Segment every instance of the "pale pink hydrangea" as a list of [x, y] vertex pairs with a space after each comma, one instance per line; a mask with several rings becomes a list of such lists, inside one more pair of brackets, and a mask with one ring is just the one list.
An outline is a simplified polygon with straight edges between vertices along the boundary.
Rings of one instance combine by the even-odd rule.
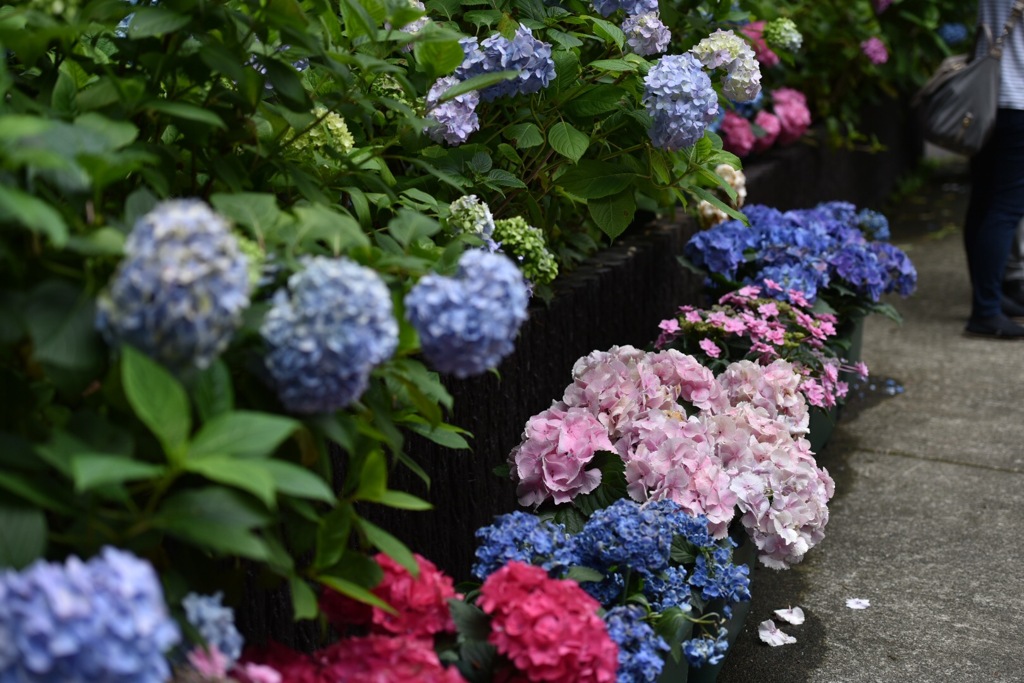
[[720, 126], [720, 131], [722, 138], [723, 148], [739, 157], [744, 157], [750, 154], [754, 146], [756, 139], [752, 127], [747, 119], [733, 111], [727, 111]]
[[886, 63], [889, 57], [888, 51], [884, 43], [877, 37], [872, 37], [860, 43], [861, 52], [874, 64], [879, 65]]
[[[800, 92], [791, 88], [780, 88], [771, 92], [773, 104], [772, 109], [780, 124], [780, 129], [777, 141], [781, 145], [788, 145], [800, 139], [810, 126], [811, 118], [805, 96]], [[766, 286], [782, 291], [782, 287], [776, 283], [766, 283]]]
[[615, 437], [621, 424], [630, 422], [636, 415], [653, 407], [661, 407], [671, 400], [666, 391], [657, 391], [658, 387], [649, 387], [646, 393], [636, 366], [644, 356], [644, 352], [631, 346], [616, 346], [607, 351], [595, 351], [577, 360], [572, 370], [573, 382], [565, 390], [563, 400], [567, 406], [588, 408]]
[[704, 366], [693, 357], [682, 353], [674, 349], [648, 353], [643, 362], [650, 366], [664, 387], [668, 388], [673, 404], [677, 401], [683, 401], [693, 405], [697, 410], [714, 412], [725, 409], [729, 404], [712, 371]]
[[538, 505], [549, 499], [557, 503], [569, 502], [578, 495], [589, 493], [600, 484], [601, 474], [599, 469], [585, 469], [598, 451], [614, 451], [606, 427], [586, 408], [568, 406], [556, 402], [551, 408], [531, 418], [527, 423], [521, 444], [510, 453], [509, 461], [518, 483], [517, 493], [521, 506]]
[[781, 125], [778, 117], [768, 111], [761, 109], [755, 116], [753, 123], [764, 132], [760, 137], [756, 137], [753, 146], [753, 152], [760, 153], [768, 150], [775, 144], [781, 129]]
[[805, 379], [789, 361], [777, 359], [768, 365], [761, 365], [748, 360], [744, 360], [732, 363], [717, 377], [733, 406], [746, 401], [765, 410], [768, 415], [782, 419], [794, 435], [806, 434], [808, 430], [809, 414], [807, 403], [801, 391], [801, 384]]

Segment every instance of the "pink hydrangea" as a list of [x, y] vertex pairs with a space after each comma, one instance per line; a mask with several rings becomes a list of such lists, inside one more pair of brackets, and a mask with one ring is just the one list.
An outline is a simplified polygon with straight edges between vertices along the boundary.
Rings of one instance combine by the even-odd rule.
[[766, 151], [774, 145], [779, 135], [781, 129], [781, 125], [777, 116], [763, 109], [758, 111], [754, 119], [753, 123], [764, 131], [760, 137], [756, 137], [753, 146], [753, 151], [757, 153]]
[[406, 683], [413, 681], [420, 683], [463, 683], [464, 680], [455, 667], [447, 668], [441, 664], [432, 642], [418, 639], [379, 635], [370, 635], [365, 637], [344, 639], [313, 655], [325, 664], [332, 677], [331, 681], [343, 681], [347, 683]]
[[764, 410], [771, 417], [779, 417], [794, 435], [806, 434], [808, 430], [809, 414], [807, 402], [800, 388], [804, 378], [791, 363], [783, 359], [778, 359], [767, 365], [761, 365], [748, 360], [743, 360], [730, 364], [718, 378], [732, 405], [748, 402]]
[[860, 47], [862, 52], [873, 64], [878, 65], [885, 64], [888, 60], [888, 51], [884, 43], [877, 37], [874, 36], [860, 43]]
[[598, 451], [613, 451], [607, 428], [585, 407], [567, 407], [564, 403], [554, 403], [551, 408], [530, 418], [525, 429], [522, 442], [511, 453], [509, 458], [514, 476], [518, 480], [517, 493], [521, 505], [538, 505], [551, 498], [556, 503], [567, 503], [578, 495], [590, 493], [601, 483], [601, 472], [596, 468], [587, 470], [587, 466]]
[[720, 131], [722, 138], [723, 148], [739, 157], [747, 157], [753, 148], [756, 139], [750, 123], [747, 119], [733, 111], [727, 111], [720, 125]]
[[766, 22], [762, 20], [747, 24], [741, 28], [741, 32], [749, 38], [757, 60], [763, 67], [770, 68], [779, 64], [780, 60], [777, 54], [769, 48], [763, 37], [763, 33]]
[[728, 407], [728, 402], [712, 371], [705, 367], [695, 358], [673, 349], [647, 353], [642, 364], [651, 368], [663, 387], [667, 389], [671, 398], [671, 403], [667, 405], [653, 406], [665, 409], [679, 409], [676, 401], [683, 401], [693, 405], [699, 411], [717, 411]]
[[614, 439], [621, 424], [629, 422], [639, 413], [653, 407], [657, 407], [669, 401], [667, 392], [656, 390], [660, 387], [644, 387], [636, 366], [644, 357], [644, 352], [631, 346], [616, 346], [607, 351], [595, 351], [577, 360], [572, 370], [573, 382], [564, 390], [563, 401], [569, 407], [586, 407], [604, 424]]
[[404, 635], [415, 638], [430, 639], [437, 633], [454, 633], [456, 629], [447, 600], [458, 596], [454, 589], [452, 579], [438, 570], [435, 564], [418, 554], [414, 555], [419, 568], [418, 576], [413, 577], [406, 568], [381, 552], [374, 558], [384, 573], [380, 583], [372, 589], [373, 594], [397, 610], [395, 614], [357, 602], [331, 589], [325, 589], [320, 600], [321, 608], [330, 621], [339, 629], [349, 624], [367, 624], [373, 633]]
[[708, 338], [700, 340], [699, 344], [700, 348], [711, 358], [718, 358], [721, 354], [721, 350], [714, 341]]
[[[780, 88], [771, 92], [773, 104], [772, 108], [775, 115], [779, 119], [780, 129], [778, 139], [779, 145], [788, 145], [802, 137], [810, 125], [811, 119], [805, 96], [797, 90], [789, 88]], [[775, 283], [771, 283], [781, 291], [782, 287]], [[766, 281], [766, 286], [771, 286]]]
[[873, 0], [874, 7], [877, 14], [881, 14], [892, 4], [892, 0]]
[[479, 607], [491, 617], [491, 632], [488, 639], [512, 664], [520, 675], [507, 676], [504, 680], [531, 681], [558, 683], [614, 683], [618, 664], [618, 650], [608, 633], [605, 623], [598, 614], [601, 605], [574, 581], [551, 579], [543, 568], [518, 562], [511, 562], [489, 576], [480, 588]]

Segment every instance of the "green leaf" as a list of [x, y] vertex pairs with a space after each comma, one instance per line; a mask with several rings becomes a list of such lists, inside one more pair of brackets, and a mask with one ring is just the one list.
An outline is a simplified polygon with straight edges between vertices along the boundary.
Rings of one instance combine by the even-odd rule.
[[612, 239], [617, 237], [632, 223], [636, 210], [636, 204], [633, 189], [629, 188], [621, 193], [588, 201], [588, 212], [600, 229]]
[[295, 237], [297, 243], [306, 243], [323, 240], [328, 244], [335, 256], [351, 249], [369, 246], [369, 240], [357, 221], [346, 213], [318, 204], [308, 206], [300, 206], [293, 209], [299, 229]]
[[289, 585], [293, 609], [293, 616], [296, 621], [316, 618], [318, 611], [317, 601], [315, 593], [305, 580], [300, 577], [292, 575], [289, 579]]
[[189, 103], [159, 99], [149, 101], [145, 105], [146, 109], [163, 113], [175, 118], [205, 124], [225, 131], [227, 126], [219, 116], [211, 111]]
[[522, 123], [506, 127], [503, 131], [503, 137], [514, 142], [517, 149], [527, 149], [544, 144], [544, 137], [538, 126], [532, 123]]
[[653, 625], [655, 632], [669, 644], [671, 657], [677, 662], [681, 661], [682, 657], [681, 643], [692, 635], [693, 623], [679, 607], [672, 607], [660, 612]]
[[588, 582], [600, 582], [605, 579], [605, 575], [601, 572], [589, 567], [581, 566], [571, 566], [568, 571], [565, 578], [573, 580], [579, 583]]
[[429, 79], [436, 79], [450, 73], [461, 64], [464, 58], [464, 50], [457, 40], [424, 42], [421, 41], [414, 43], [413, 51], [417, 64]]
[[421, 238], [428, 238], [440, 232], [440, 224], [435, 220], [423, 214], [403, 208], [399, 210], [396, 216], [388, 224], [388, 233], [405, 248]]
[[432, 504], [408, 493], [394, 490], [386, 490], [375, 502], [392, 508], [416, 511], [425, 511], [433, 509]]
[[548, 133], [548, 141], [552, 148], [561, 155], [570, 159], [574, 162], [578, 162], [586, 152], [590, 144], [590, 138], [566, 122], [559, 122], [552, 125]]
[[276, 504], [274, 479], [262, 462], [245, 460], [223, 456], [210, 456], [199, 459], [190, 459], [185, 462], [185, 469], [200, 475], [212, 481], [231, 486], [253, 494], [270, 508], [274, 508]]
[[626, 92], [622, 87], [604, 84], [592, 87], [585, 90], [578, 96], [567, 103], [566, 108], [569, 114], [575, 117], [585, 118], [597, 116], [620, 108]]
[[500, 187], [526, 189], [527, 187], [524, 182], [510, 172], [503, 169], [491, 169], [486, 176], [486, 184]]
[[71, 469], [76, 491], [83, 492], [107, 485], [145, 479], [153, 479], [161, 476], [167, 471], [164, 466], [138, 461], [124, 456], [99, 453], [80, 453], [71, 457]]
[[258, 193], [241, 193], [227, 194], [217, 193], [210, 197], [211, 204], [221, 213], [237, 224], [249, 229], [254, 236], [261, 239], [270, 233], [274, 226], [278, 223], [282, 213], [279, 208], [276, 196], [272, 194]]
[[607, 507], [622, 498], [628, 498], [627, 484], [625, 476], [625, 464], [617, 454], [605, 452], [600, 452], [590, 461], [601, 473], [601, 483], [595, 490], [588, 494], [577, 496], [572, 503], [587, 517], [591, 516], [596, 511]]
[[387, 489], [387, 463], [383, 452], [379, 450], [373, 450], [368, 453], [362, 467], [359, 482], [359, 487], [356, 493], [356, 499], [371, 501], [378, 501]]
[[125, 240], [124, 234], [112, 227], [102, 227], [83, 235], [71, 235], [66, 244], [66, 248], [84, 256], [119, 256], [123, 254], [123, 247]]
[[95, 328], [95, 311], [94, 300], [79, 288], [65, 281], [48, 280], [32, 291], [26, 305], [25, 322], [33, 342], [32, 354], [35, 360], [43, 365], [59, 386], [70, 392], [80, 391], [101, 372], [105, 352]]
[[230, 455], [242, 458], [265, 458], [270, 456], [284, 440], [300, 427], [300, 423], [293, 419], [273, 414], [248, 411], [236, 411], [222, 414], [212, 419], [202, 427], [191, 443], [188, 457], [197, 459], [209, 456]]
[[190, 16], [162, 7], [143, 7], [135, 9], [127, 29], [127, 34], [130, 39], [135, 40], [142, 38], [163, 36], [183, 28], [190, 23]]
[[222, 360], [217, 359], [207, 368], [200, 373], [193, 388], [193, 400], [202, 422], [208, 422], [214, 418], [234, 409], [234, 391], [227, 365]]
[[566, 530], [569, 534], [576, 534], [582, 531], [586, 522], [586, 517], [575, 507], [566, 504], [557, 506], [552, 516], [553, 521], [565, 526]]
[[51, 205], [16, 188], [5, 184], [0, 184], [0, 222], [9, 221], [17, 223], [35, 233], [48, 237], [55, 247], [61, 247], [66, 243], [68, 236], [68, 228], [62, 216]]
[[629, 172], [621, 166], [605, 162], [591, 161], [582, 161], [575, 167], [570, 169], [559, 177], [556, 182], [572, 194], [585, 199], [593, 199], [605, 197], [619, 193], [631, 186], [638, 177], [635, 173]]
[[457, 427], [443, 423], [431, 426], [428, 422], [409, 419], [403, 423], [413, 431], [425, 437], [431, 441], [446, 448], [461, 450], [467, 450], [471, 447], [464, 437], [458, 432], [462, 431]]
[[66, 502], [71, 499], [71, 490], [65, 491], [63, 487], [52, 479], [38, 476], [38, 474], [28, 475], [0, 469], [0, 488], [35, 506], [69, 516], [73, 516], [77, 514], [74, 508]]
[[597, 17], [587, 17], [593, 22], [595, 35], [611, 41], [621, 50], [625, 42], [625, 36], [622, 30], [617, 26], [612, 23]]
[[159, 439], [169, 459], [173, 462], [179, 461], [186, 451], [188, 438], [191, 430], [191, 416], [187, 394], [179, 382], [161, 366], [130, 346], [123, 346], [122, 351], [122, 381], [127, 399], [136, 415]]
[[165, 499], [153, 521], [155, 527], [183, 540], [224, 555], [236, 555], [260, 561], [266, 561], [271, 553], [265, 542], [250, 529], [268, 524], [272, 517], [245, 496], [235, 491], [217, 486], [187, 489]]
[[323, 569], [334, 566], [340, 561], [348, 544], [355, 512], [352, 506], [348, 504], [342, 504], [321, 518], [317, 532], [316, 553], [313, 563], [314, 569]]
[[259, 61], [265, 67], [267, 77], [273, 87], [274, 94], [287, 106], [294, 111], [308, 112], [313, 108], [313, 104], [303, 85], [302, 79], [292, 64], [283, 62], [277, 59], [265, 57]]
[[46, 547], [47, 523], [43, 510], [0, 500], [0, 569], [4, 568], [21, 569], [44, 555]]
[[394, 614], [396, 610], [365, 588], [345, 579], [327, 575], [318, 575], [317, 580], [324, 585], [359, 602], [360, 602], [383, 609], [388, 612]]
[[419, 566], [414, 556], [405, 544], [389, 533], [365, 519], [359, 518], [357, 523], [364, 534], [368, 542], [408, 570], [412, 576], [419, 576]]
[[329, 503], [334, 503], [336, 498], [332, 489], [322, 478], [313, 472], [299, 465], [287, 461], [273, 459], [261, 462], [261, 466], [272, 476], [277, 492], [296, 497], [322, 501]]
[[460, 638], [469, 641], [487, 641], [491, 633], [491, 618], [477, 606], [456, 598], [450, 598], [448, 602], [450, 612]]
[[698, 198], [706, 201], [727, 214], [732, 218], [746, 222], [745, 216], [737, 210], [726, 204], [714, 193], [700, 186], [692, 185], [685, 189]]
[[637, 65], [623, 59], [608, 59], [604, 60], [596, 60], [590, 63], [586, 66], [596, 69], [615, 73], [632, 72], [637, 71]]

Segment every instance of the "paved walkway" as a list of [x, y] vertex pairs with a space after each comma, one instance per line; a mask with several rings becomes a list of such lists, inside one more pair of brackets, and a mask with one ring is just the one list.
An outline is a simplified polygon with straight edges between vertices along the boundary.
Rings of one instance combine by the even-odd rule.
[[[983, 682], [1024, 681], [1024, 363], [1024, 343], [970, 338], [961, 332], [969, 311], [969, 288], [960, 230], [968, 190], [953, 164], [887, 212], [893, 222], [894, 242], [906, 248], [919, 271], [919, 291], [910, 299], [893, 301], [906, 319], [901, 327], [876, 315], [867, 323], [863, 355], [879, 387], [894, 377], [906, 390], [890, 398], [876, 391], [850, 406], [818, 460], [834, 477], [837, 487], [825, 540], [792, 570], [779, 572], [761, 567], [753, 571], [751, 614], [718, 679], [721, 683], [927, 681]], [[757, 625], [778, 608], [800, 605], [808, 617], [802, 626], [779, 625], [799, 642], [771, 649], [757, 639]], [[872, 606], [862, 611], [846, 608], [847, 598], [867, 598]]]

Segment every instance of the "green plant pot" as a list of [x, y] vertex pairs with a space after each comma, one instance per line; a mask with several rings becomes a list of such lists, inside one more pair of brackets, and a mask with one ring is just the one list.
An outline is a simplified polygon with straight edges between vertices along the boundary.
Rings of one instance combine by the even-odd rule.
[[811, 407], [809, 415], [809, 429], [807, 438], [811, 445], [811, 451], [815, 454], [821, 453], [833, 434], [840, 412], [838, 407], [833, 407], [827, 410]]

